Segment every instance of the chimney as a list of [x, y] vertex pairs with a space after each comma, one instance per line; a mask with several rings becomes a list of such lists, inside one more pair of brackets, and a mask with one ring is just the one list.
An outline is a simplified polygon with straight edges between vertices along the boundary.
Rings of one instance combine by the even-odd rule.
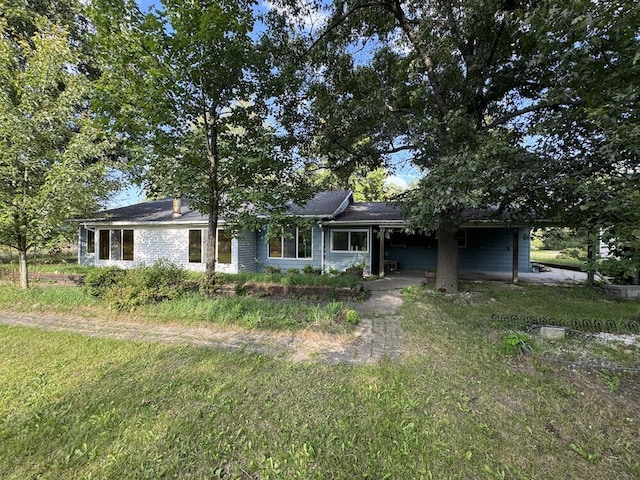
[[179, 197], [173, 197], [173, 210], [172, 217], [174, 218], [178, 218], [182, 216], [181, 207], [181, 198]]

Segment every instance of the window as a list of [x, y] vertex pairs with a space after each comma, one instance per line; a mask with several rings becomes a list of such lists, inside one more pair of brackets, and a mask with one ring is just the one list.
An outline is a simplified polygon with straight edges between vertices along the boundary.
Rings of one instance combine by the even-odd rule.
[[217, 230], [217, 263], [224, 264], [232, 264], [231, 245], [231, 237], [223, 230]]
[[287, 258], [308, 259], [312, 258], [312, 233], [310, 229], [303, 229], [296, 228], [284, 231], [282, 237], [272, 237], [269, 241], [269, 258]]
[[87, 230], [87, 253], [95, 253], [95, 231], [91, 230]]
[[99, 259], [104, 260], [119, 260], [132, 261], [134, 258], [134, 230], [125, 230], [115, 229], [113, 230], [99, 230]]
[[188, 258], [189, 263], [202, 263], [202, 230], [197, 230], [189, 230], [189, 237]]
[[122, 259], [126, 261], [134, 261], [134, 230], [122, 230]]
[[368, 251], [368, 230], [355, 230], [351, 231], [345, 230], [332, 230], [331, 235], [331, 250], [338, 252], [355, 251], [364, 252]]
[[99, 259], [104, 260], [108, 260], [110, 256], [109, 253], [109, 247], [110, 247], [109, 243], [110, 231], [108, 230], [99, 230]]

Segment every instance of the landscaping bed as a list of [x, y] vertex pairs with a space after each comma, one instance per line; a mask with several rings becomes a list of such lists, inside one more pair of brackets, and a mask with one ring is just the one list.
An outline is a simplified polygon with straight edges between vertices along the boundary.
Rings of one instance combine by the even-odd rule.
[[293, 297], [301, 299], [312, 300], [355, 300], [364, 298], [365, 292], [364, 287], [360, 284], [350, 287], [337, 287], [326, 285], [293, 285], [270, 283], [246, 282], [247, 283], [229, 284], [221, 285], [221, 290], [224, 294], [231, 295], [248, 295], [260, 297], [266, 297], [274, 299], [280, 299]]

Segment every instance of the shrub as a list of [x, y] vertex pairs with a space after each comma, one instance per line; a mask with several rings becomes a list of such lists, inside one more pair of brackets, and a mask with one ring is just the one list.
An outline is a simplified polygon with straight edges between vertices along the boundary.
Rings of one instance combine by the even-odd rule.
[[360, 317], [357, 311], [353, 310], [354, 309], [350, 309], [346, 311], [345, 319], [347, 323], [354, 325], [359, 323], [360, 321]]
[[280, 268], [278, 267], [270, 266], [266, 266], [263, 268], [263, 272], [266, 274], [279, 274], [280, 272]]
[[160, 261], [150, 266], [143, 265], [129, 270], [123, 270], [116, 267], [100, 268], [93, 270], [86, 275], [83, 290], [90, 295], [106, 299], [111, 307], [115, 309], [131, 309], [137, 306], [177, 298], [192, 288], [193, 282], [187, 282], [187, 274], [185, 270], [169, 262]]
[[90, 270], [85, 276], [83, 287], [84, 292], [95, 297], [103, 297], [111, 287], [119, 283], [126, 277], [126, 271], [116, 267], [102, 267]]
[[187, 291], [187, 275], [184, 269], [172, 263], [161, 260], [150, 266], [141, 266], [128, 271], [124, 281], [110, 289], [107, 296], [111, 306], [118, 309], [133, 308], [140, 305], [178, 298]]
[[323, 271], [319, 268], [314, 268], [311, 264], [307, 264], [303, 267], [302, 272], [308, 275], [321, 275]]
[[531, 338], [527, 334], [521, 333], [511, 332], [504, 337], [502, 342], [499, 346], [499, 349], [508, 356], [515, 356], [520, 354], [533, 351], [532, 342]]

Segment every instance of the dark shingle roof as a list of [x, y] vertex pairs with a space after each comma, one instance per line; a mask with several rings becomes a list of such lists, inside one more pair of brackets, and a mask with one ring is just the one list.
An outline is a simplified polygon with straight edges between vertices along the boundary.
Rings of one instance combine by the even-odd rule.
[[343, 222], [358, 221], [356, 222], [369, 221], [373, 222], [378, 221], [399, 221], [404, 220], [399, 207], [385, 202], [357, 202], [350, 204], [343, 213], [336, 218], [337, 221]]
[[155, 222], [178, 221], [206, 221], [207, 217], [191, 209], [183, 200], [181, 210], [183, 216], [173, 219], [173, 202], [172, 198], [163, 198], [163, 199], [147, 201], [132, 205], [113, 209], [105, 210], [98, 213], [91, 220], [99, 221], [118, 222]]
[[[78, 220], [84, 222], [128, 222], [135, 223], [158, 222], [207, 222], [207, 217], [190, 208], [187, 201], [182, 200], [181, 217], [173, 218], [173, 198], [163, 198], [163, 199], [147, 201], [128, 206], [101, 211], [91, 218]], [[292, 215], [307, 216], [325, 218], [332, 218], [339, 213], [340, 207], [346, 206], [345, 201], [352, 195], [349, 190], [321, 191], [303, 207], [292, 205], [290, 209]]]
[[351, 196], [351, 190], [336, 190], [334, 191], [324, 191], [317, 194], [308, 202], [302, 207], [296, 205], [292, 205], [290, 210], [293, 215], [311, 216], [318, 217], [332, 217], [338, 214], [338, 210], [347, 198]]

